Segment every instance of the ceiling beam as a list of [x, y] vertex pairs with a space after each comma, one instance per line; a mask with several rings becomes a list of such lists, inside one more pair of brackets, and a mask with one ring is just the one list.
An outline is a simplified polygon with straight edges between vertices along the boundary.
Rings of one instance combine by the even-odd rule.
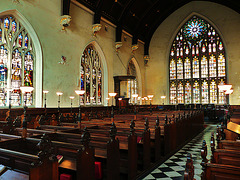
[[61, 16], [65, 15], [69, 15], [70, 7], [70, 0], [62, 0], [62, 7]]
[[102, 14], [101, 15], [103, 5], [105, 0], [98, 0], [96, 4], [96, 7], [94, 11], [94, 20], [93, 24], [100, 24], [100, 22]]

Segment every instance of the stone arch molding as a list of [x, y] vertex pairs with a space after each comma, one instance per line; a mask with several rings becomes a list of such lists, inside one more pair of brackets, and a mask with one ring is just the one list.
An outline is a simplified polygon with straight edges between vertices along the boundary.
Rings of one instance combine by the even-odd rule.
[[[170, 86], [169, 79], [170, 79], [169, 74], [170, 76], [169, 72], [170, 66], [169, 62], [169, 58], [171, 50], [171, 47], [174, 40], [177, 34], [182, 27], [191, 17], [196, 16], [197, 16], [203, 19], [209, 23], [216, 31], [219, 35], [221, 39], [225, 49], [225, 58], [226, 74], [228, 74], [228, 55], [227, 44], [222, 33], [221, 34], [221, 30], [217, 27], [215, 23], [206, 16], [203, 15], [197, 12], [193, 11], [184, 18], [183, 18], [181, 22], [177, 27], [174, 32], [175, 33], [172, 33], [171, 37], [168, 43], [167, 50], [165, 56], [166, 61], [167, 59], [166, 68], [168, 69], [167, 74], [168, 79], [167, 84], [167, 103], [171, 104], [170, 103], [169, 99], [170, 95], [170, 91], [169, 93]], [[230, 76], [226, 75], [226, 82], [229, 82], [229, 77]]]
[[[102, 63], [103, 69], [103, 105], [107, 105], [107, 102], [106, 97], [108, 97], [108, 71], [106, 59], [101, 47], [100, 46], [96, 41], [92, 41], [88, 43], [84, 48], [82, 52], [82, 55], [84, 51], [89, 45], [93, 45], [94, 49], [95, 48], [99, 55]], [[80, 70], [81, 62], [81, 58], [80, 61], [79, 68]], [[80, 75], [79, 76], [80, 78]]]
[[15, 17], [25, 28], [30, 36], [33, 42], [35, 49], [36, 56], [35, 59], [35, 67], [34, 74], [35, 72], [34, 80], [35, 84], [34, 88], [35, 96], [35, 101], [34, 103], [35, 107], [42, 107], [42, 66], [42, 50], [40, 42], [38, 37], [34, 29], [27, 19], [18, 11], [15, 9], [11, 9], [13, 10], [8, 10], [0, 13], [0, 16], [11, 15]]
[[[192, 12], [184, 18], [178, 26], [172, 35], [170, 40], [168, 44], [168, 48], [169, 52], [168, 50], [166, 56], [167, 61], [169, 58], [171, 46], [173, 41], [176, 36], [178, 32], [186, 21], [190, 19], [191, 17], [195, 15], [200, 17], [207, 21], [208, 22], [216, 29], [222, 40], [226, 50], [225, 49], [226, 54], [226, 61], [227, 59], [228, 59], [227, 54], [227, 49], [226, 44], [227, 44], [220, 30], [215, 24], [215, 23], [205, 16], [196, 12]], [[226, 62], [226, 66], [227, 64], [227, 60]]]
[[136, 79], [137, 77], [138, 87], [138, 93], [139, 97], [142, 97], [142, 81], [140, 68], [138, 62], [134, 56], [132, 56], [128, 62], [127, 66], [127, 68], [129, 64], [132, 59], [132, 63], [133, 62], [136, 69], [137, 76]]

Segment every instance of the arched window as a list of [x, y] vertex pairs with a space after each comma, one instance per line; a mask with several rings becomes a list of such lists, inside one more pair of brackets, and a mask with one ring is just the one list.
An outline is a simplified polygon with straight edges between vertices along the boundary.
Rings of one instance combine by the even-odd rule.
[[226, 67], [225, 50], [222, 39], [214, 27], [205, 20], [197, 16], [193, 16], [184, 24], [178, 32], [171, 46], [169, 58], [169, 77], [170, 85], [169, 89], [170, 97], [170, 103], [184, 103], [188, 104], [193, 103], [199, 103], [208, 104], [206, 103], [222, 104], [226, 103], [226, 96], [217, 88], [219, 84], [226, 84]]
[[103, 96], [102, 98], [103, 92], [103, 84], [102, 80], [103, 78], [102, 65], [100, 57], [95, 49], [92, 45], [89, 45], [84, 51], [84, 52], [81, 59], [81, 67], [80, 71], [81, 75], [80, 81], [81, 85], [81, 90], [85, 90], [85, 93], [82, 99], [81, 103], [87, 105], [91, 104], [96, 105], [101, 105], [103, 100]]
[[[20, 90], [20, 86], [34, 86], [33, 76], [35, 53], [34, 47], [31, 38], [26, 30], [23, 26], [17, 19], [12, 16], [5, 16], [0, 18], [0, 106], [5, 106], [9, 103], [10, 95], [11, 97], [11, 104], [14, 106], [18, 106], [22, 105], [22, 95]], [[27, 97], [26, 102], [27, 105], [33, 105], [33, 93], [27, 93]]]
[[[129, 99], [129, 103], [133, 103], [137, 102], [137, 98], [134, 99], [134, 97], [132, 97], [132, 94], [138, 94], [138, 87], [137, 78], [133, 80], [128, 80], [127, 91], [127, 96]], [[129, 76], [133, 76], [137, 77], [137, 75], [136, 68], [132, 59], [131, 59], [128, 65], [127, 74]]]

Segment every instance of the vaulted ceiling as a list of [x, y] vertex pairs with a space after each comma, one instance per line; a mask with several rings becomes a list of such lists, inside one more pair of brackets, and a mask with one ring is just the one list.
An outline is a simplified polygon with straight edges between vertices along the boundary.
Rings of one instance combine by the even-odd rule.
[[[121, 40], [122, 29], [133, 35], [133, 40], [132, 44], [136, 44], [138, 39], [142, 40], [145, 44], [145, 54], [148, 54], [148, 49], [151, 38], [155, 31], [158, 27], [169, 15], [182, 6], [194, 0], [77, 0], [77, 1], [90, 9], [95, 13], [94, 18], [94, 23], [100, 23], [101, 16], [105, 18], [117, 26], [116, 35], [116, 42]], [[221, 4], [226, 6], [240, 13], [240, 5], [239, 0], [209, 0], [209, 1]]]

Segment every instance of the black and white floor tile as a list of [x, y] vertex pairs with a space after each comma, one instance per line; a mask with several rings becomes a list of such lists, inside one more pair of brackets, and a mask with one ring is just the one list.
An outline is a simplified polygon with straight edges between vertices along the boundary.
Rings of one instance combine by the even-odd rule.
[[[208, 127], [202, 132], [193, 139], [180, 150], [172, 156], [157, 168], [144, 178], [144, 180], [152, 180], [156, 179], [169, 180], [183, 180], [184, 178], [184, 174], [187, 157], [187, 153], [191, 153], [192, 155], [193, 162], [194, 166], [194, 177], [196, 180], [200, 180], [201, 178], [200, 176], [202, 171], [201, 168], [202, 168], [200, 164], [202, 160], [200, 151], [201, 149], [203, 140], [206, 140], [207, 145], [209, 150], [211, 135], [212, 132], [216, 132], [217, 125], [208, 125]], [[210, 153], [208, 153], [208, 157], [206, 158], [210, 159]]]

